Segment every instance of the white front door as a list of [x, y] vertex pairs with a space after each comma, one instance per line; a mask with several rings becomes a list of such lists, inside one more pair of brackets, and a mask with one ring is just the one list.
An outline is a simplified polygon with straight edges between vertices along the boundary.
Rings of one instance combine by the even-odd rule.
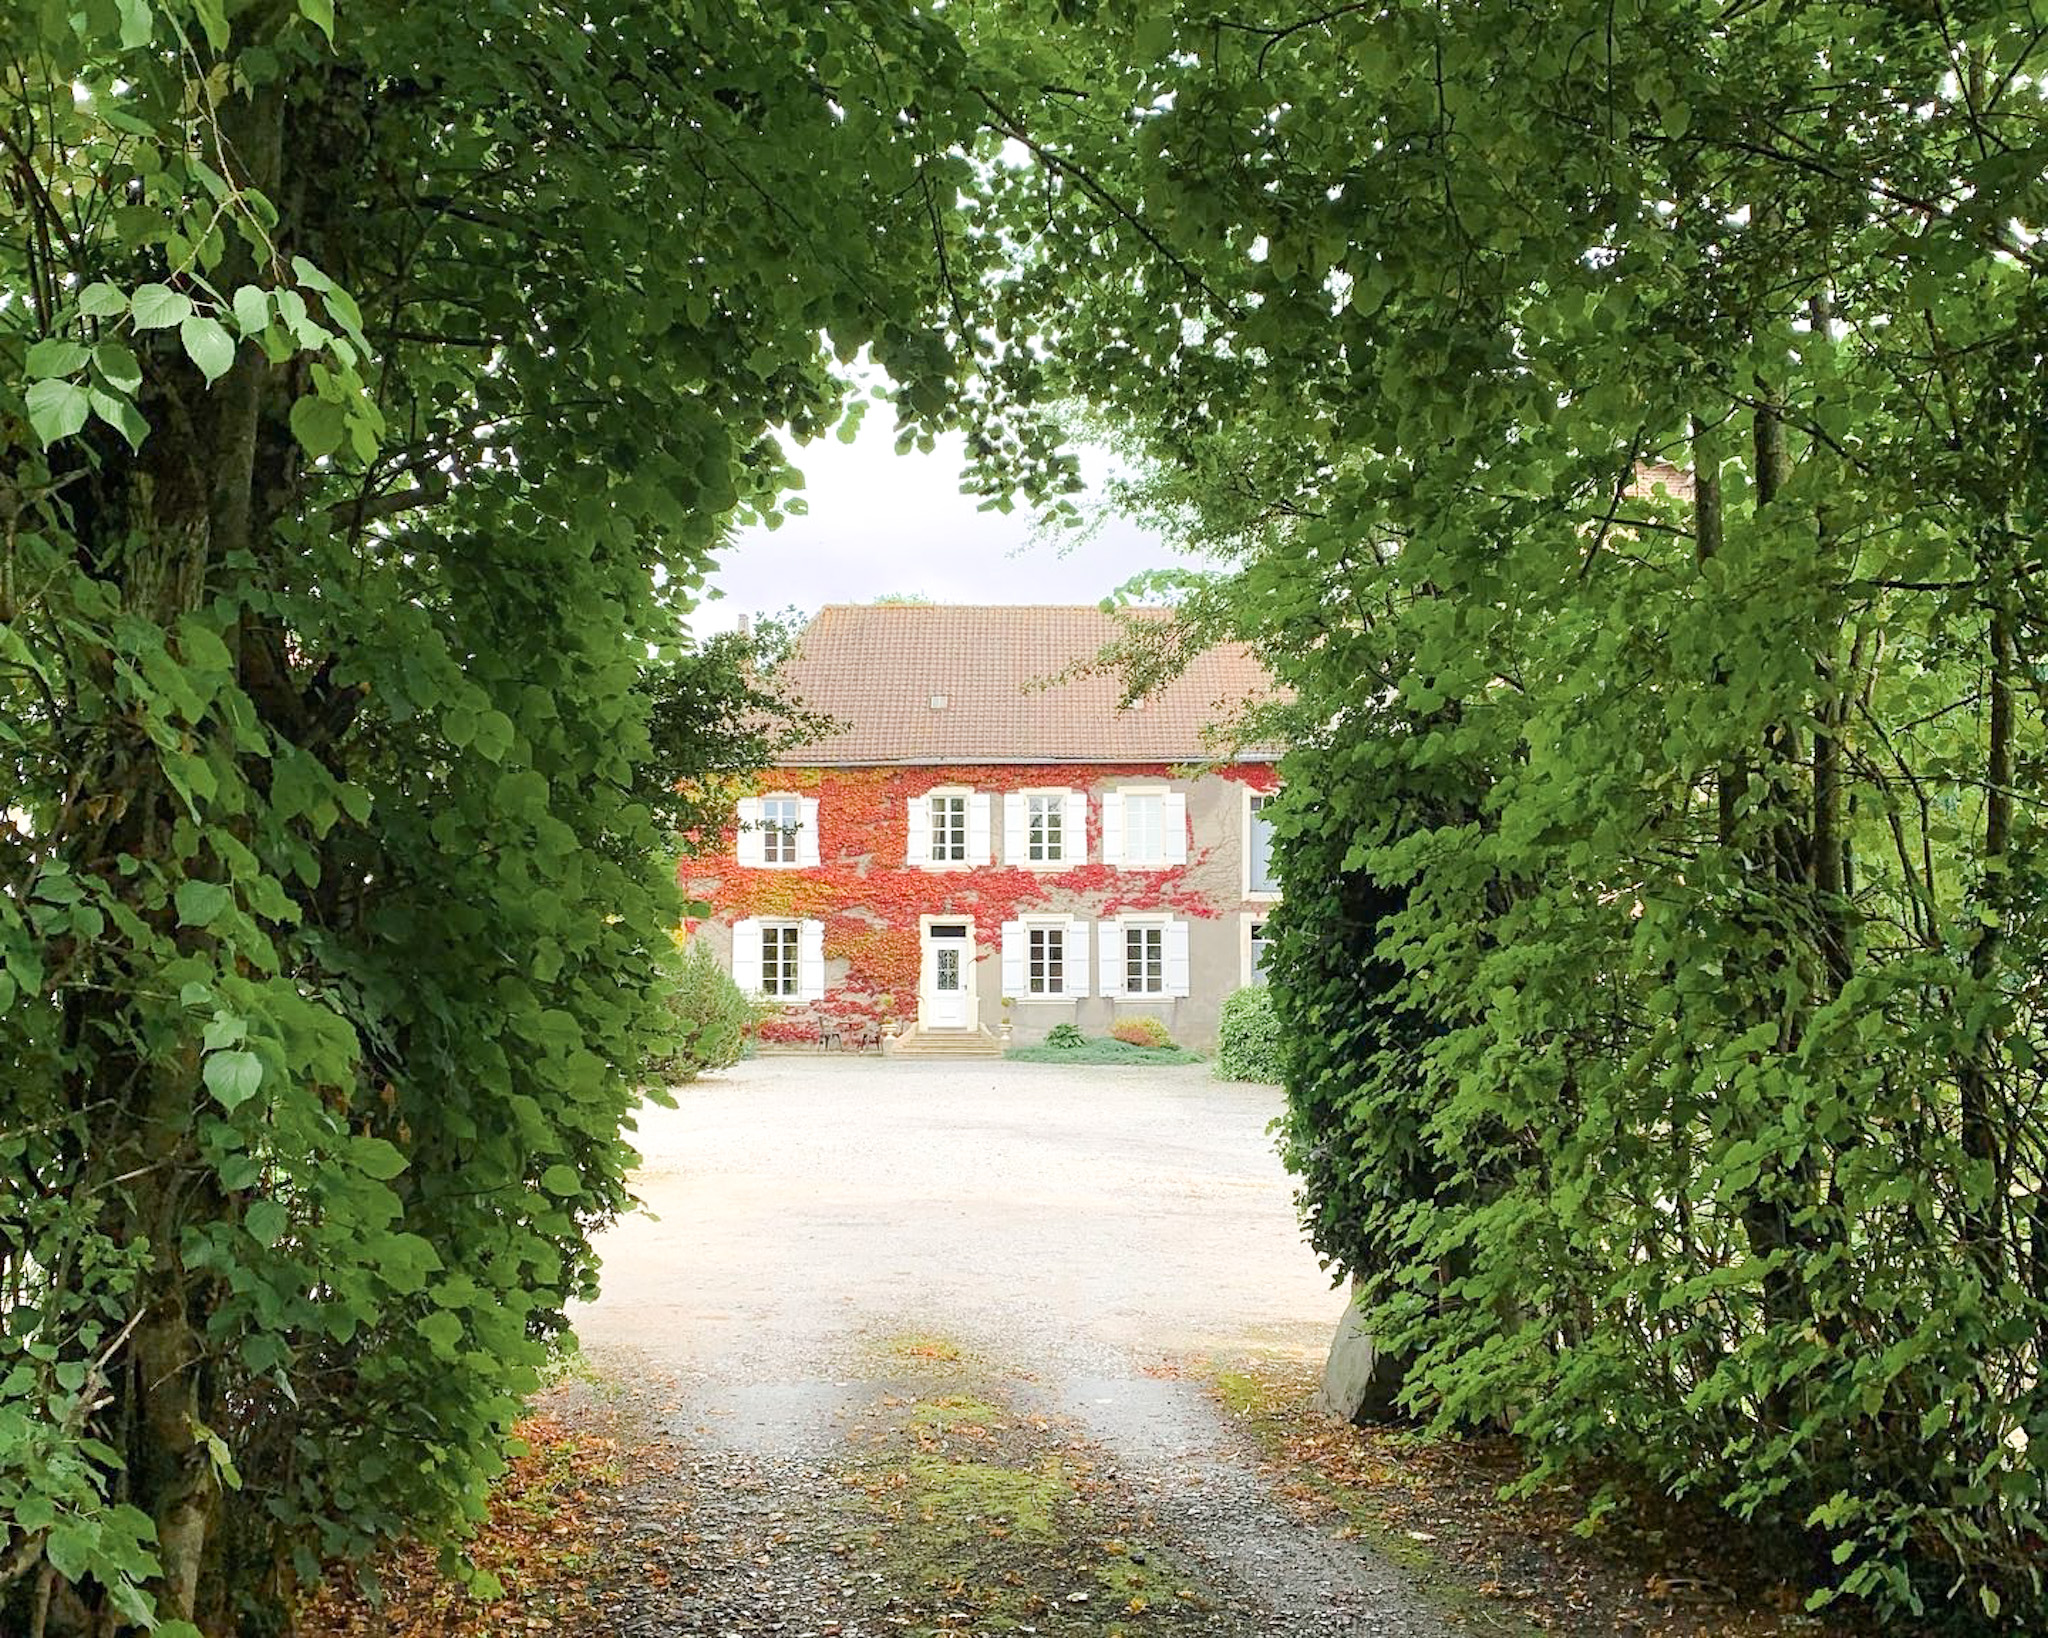
[[973, 955], [971, 928], [967, 923], [936, 923], [927, 925], [924, 941], [921, 996], [923, 1028], [934, 1030], [965, 1030], [971, 1027], [970, 965]]

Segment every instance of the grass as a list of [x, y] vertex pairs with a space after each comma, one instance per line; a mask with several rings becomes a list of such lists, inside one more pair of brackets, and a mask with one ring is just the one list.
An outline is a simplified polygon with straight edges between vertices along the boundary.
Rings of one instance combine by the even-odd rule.
[[1010, 1048], [1004, 1056], [1011, 1061], [1087, 1066], [1100, 1065], [1171, 1065], [1203, 1062], [1202, 1054], [1180, 1047], [1150, 1048], [1104, 1038], [1087, 1038], [1078, 1046], [1042, 1045]]

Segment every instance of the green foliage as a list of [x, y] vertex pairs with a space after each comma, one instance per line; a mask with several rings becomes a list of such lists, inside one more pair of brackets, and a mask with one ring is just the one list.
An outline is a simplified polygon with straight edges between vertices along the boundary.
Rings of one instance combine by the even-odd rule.
[[1174, 1043], [1164, 1022], [1156, 1017], [1146, 1016], [1118, 1017], [1112, 1024], [1110, 1033], [1113, 1039], [1131, 1045], [1155, 1049], [1172, 1047]]
[[1278, 1084], [1283, 1080], [1279, 1025], [1269, 985], [1262, 983], [1242, 987], [1227, 998], [1221, 1011], [1215, 1071], [1220, 1079]]
[[1048, 1048], [1061, 1049], [1075, 1049], [1085, 1044], [1085, 1037], [1077, 1025], [1070, 1023], [1062, 1023], [1051, 1026], [1042, 1044]]
[[1290, 1100], [1287, 1140], [1318, 1249], [1362, 1280], [1381, 1336], [1412, 1355], [1415, 1406], [1449, 1424], [1511, 1420], [1543, 1460], [1705, 1495], [1810, 1547], [1817, 1581], [1900, 1622], [1920, 1611], [2048, 1626], [2038, 1545], [2048, 1504], [2048, 1031], [2043, 674], [2047, 264], [2039, 91], [2048, 56], [2026, 7], [1707, 9], [1674, 0], [1514, 9], [1394, 3], [1272, 21], [1140, 5], [1012, 53], [1018, 75], [1088, 91], [1009, 125], [1055, 164], [1002, 173], [1035, 229], [1010, 318], [1149, 465], [1135, 498], [1233, 571], [1180, 592], [1183, 633], [1252, 639], [1294, 694], [1270, 970]]
[[[58, 1638], [156, 1618], [165, 1632], [271, 1630], [296, 1580], [410, 1530], [452, 1541], [478, 1509], [512, 1416], [596, 1271], [590, 1237], [628, 1203], [622, 1123], [662, 1032], [678, 911], [670, 833], [692, 822], [678, 784], [756, 756], [755, 696], [729, 647], [679, 648], [676, 628], [734, 520], [775, 521], [794, 478], [777, 440], [828, 431], [850, 401], [840, 364], [865, 353], [896, 382], [908, 440], [948, 413], [982, 336], [961, 334], [941, 267], [971, 285], [997, 244], [954, 232], [978, 117], [953, 40], [911, 6], [706, 8], [683, 0], [627, 0], [593, 34], [580, 11], [492, 3], [463, 13], [396, 4], [0, 4], [10, 181], [0, 203], [0, 1271], [0, 1630], [28, 1632], [42, 1586]], [[997, 359], [970, 411], [993, 416], [1011, 391]], [[1056, 482], [1043, 439], [1002, 453]]]
[[686, 950], [668, 999], [673, 1034], [671, 1047], [657, 1058], [654, 1071], [669, 1080], [688, 1082], [704, 1071], [731, 1067], [743, 1057], [755, 1022], [755, 1007], [700, 940], [693, 940]]
[[1047, 1041], [1036, 1046], [1010, 1048], [1005, 1054], [1006, 1060], [1079, 1066], [1180, 1065], [1203, 1061], [1199, 1053], [1173, 1046], [1159, 1047], [1134, 1044], [1124, 1040], [1080, 1037], [1076, 1042], [1054, 1045], [1049, 1034]]

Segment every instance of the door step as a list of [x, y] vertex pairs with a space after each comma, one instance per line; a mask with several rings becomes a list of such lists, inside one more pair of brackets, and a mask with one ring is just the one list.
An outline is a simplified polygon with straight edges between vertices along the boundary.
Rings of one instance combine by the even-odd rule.
[[1001, 1058], [1003, 1045], [990, 1033], [982, 1029], [951, 1031], [923, 1031], [914, 1028], [902, 1036], [882, 1038], [884, 1056], [968, 1058]]

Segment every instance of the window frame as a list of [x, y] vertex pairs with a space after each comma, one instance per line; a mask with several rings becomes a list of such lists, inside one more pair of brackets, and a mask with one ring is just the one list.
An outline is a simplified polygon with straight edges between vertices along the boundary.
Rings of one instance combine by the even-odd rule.
[[1272, 868], [1272, 834], [1269, 820], [1267, 826], [1266, 871], [1267, 885], [1261, 887], [1253, 878], [1253, 840], [1257, 814], [1279, 797], [1280, 789], [1277, 785], [1267, 790], [1255, 790], [1249, 786], [1244, 787], [1242, 822], [1242, 875], [1243, 897], [1247, 902], [1274, 903], [1282, 897], [1282, 891]]
[[[798, 865], [801, 858], [799, 836], [802, 829], [803, 805], [801, 798], [794, 793], [773, 793], [760, 796], [761, 817], [759, 826], [761, 841], [761, 865], [765, 868], [790, 868]], [[778, 808], [787, 807], [795, 816], [786, 824], [770, 818], [771, 805]]]
[[[1027, 920], [1024, 925], [1024, 989], [1019, 999], [1033, 1001], [1066, 999], [1070, 992], [1067, 985], [1069, 924], [1063, 919], [1057, 922]], [[1049, 988], [1041, 984], [1041, 979], [1052, 980]]]
[[[758, 924], [760, 939], [760, 994], [778, 1003], [802, 1001], [802, 924], [800, 920], [783, 918], [761, 918]], [[771, 939], [782, 948], [778, 978], [786, 982], [787, 988], [770, 987], [770, 949]]]

